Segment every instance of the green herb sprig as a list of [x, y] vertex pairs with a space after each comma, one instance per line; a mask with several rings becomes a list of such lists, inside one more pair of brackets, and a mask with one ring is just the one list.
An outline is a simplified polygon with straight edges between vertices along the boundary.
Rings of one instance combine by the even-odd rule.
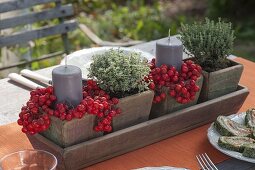
[[217, 23], [206, 18], [205, 22], [196, 22], [190, 25], [188, 24], [182, 24], [181, 29], [180, 35], [181, 35], [180, 39], [188, 51], [186, 51], [187, 54], [193, 56], [197, 63], [201, 65], [206, 71], [214, 71], [228, 66], [229, 62], [226, 57], [232, 52], [233, 48], [233, 42], [235, 38], [234, 33], [232, 29], [231, 23], [222, 22], [220, 18]]
[[140, 53], [132, 52], [127, 52], [119, 49], [117, 50], [112, 49], [102, 54], [96, 55], [93, 56], [93, 62], [90, 66], [89, 73], [88, 77], [92, 78], [97, 79], [100, 87], [104, 90], [113, 94], [117, 94], [122, 97], [135, 92], [141, 92], [148, 89], [148, 83], [144, 81], [144, 77], [148, 75], [150, 70], [148, 63], [146, 59], [142, 57]]

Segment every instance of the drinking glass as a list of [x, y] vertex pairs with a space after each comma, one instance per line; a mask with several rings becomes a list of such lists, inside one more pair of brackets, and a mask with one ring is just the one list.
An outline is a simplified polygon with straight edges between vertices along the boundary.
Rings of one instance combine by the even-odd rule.
[[52, 154], [46, 151], [40, 150], [24, 150], [16, 152], [7, 155], [0, 159], [0, 170], [55, 170], [57, 165], [57, 161], [56, 157]]

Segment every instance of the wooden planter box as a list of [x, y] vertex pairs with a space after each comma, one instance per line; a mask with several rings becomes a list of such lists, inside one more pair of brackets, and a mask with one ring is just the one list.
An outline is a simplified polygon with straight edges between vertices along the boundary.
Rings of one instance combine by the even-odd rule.
[[112, 127], [113, 125], [113, 131], [115, 131], [129, 127], [146, 121], [149, 119], [150, 109], [151, 111], [152, 101], [154, 96], [154, 92], [150, 90], [144, 92], [130, 96], [120, 99], [119, 103], [118, 103], [117, 107], [121, 109], [121, 114], [113, 118]]
[[203, 102], [208, 100], [213, 99], [226, 94], [233, 92], [237, 89], [240, 78], [243, 71], [243, 65], [232, 60], [229, 60], [232, 62], [233, 66], [224, 69], [209, 73], [205, 71], [203, 71], [204, 80], [203, 85], [199, 99], [199, 102]]
[[97, 118], [93, 115], [86, 114], [83, 118], [79, 119], [74, 119], [71, 121], [63, 121], [58, 118], [54, 117], [51, 117], [51, 124], [49, 128], [49, 129], [44, 132], [40, 133], [44, 136], [56, 144], [62, 147], [66, 147], [83, 142], [96, 137], [104, 135], [102, 133], [93, 131], [93, 128], [95, 124], [95, 118]]
[[46, 138], [39, 134], [32, 136], [28, 136], [34, 148], [47, 150], [57, 156], [58, 160], [58, 167], [61, 169], [74, 170], [89, 166], [91, 165], [111, 158], [143, 147], [167, 138], [184, 132], [208, 123], [214, 121], [218, 115], [229, 115], [238, 112], [247, 96], [249, 93], [247, 88], [239, 86], [236, 91], [228, 94], [202, 103], [156, 118], [134, 126], [111, 133], [79, 144], [64, 148], [57, 145]]
[[[40, 133], [44, 136], [56, 144], [62, 147], [66, 147], [86, 141], [103, 135], [103, 133], [93, 131], [93, 129], [95, 122], [96, 117], [93, 115], [86, 114], [83, 118], [79, 119], [75, 119], [71, 121], [63, 121], [55, 117], [51, 117], [51, 125], [47, 131]], [[154, 92], [149, 90], [138, 94], [126, 97], [121, 99], [117, 107], [121, 108], [122, 112], [120, 115], [116, 116], [113, 120], [113, 131], [115, 131], [129, 127], [143, 122], [148, 120], [152, 103]]]
[[163, 90], [167, 95], [166, 99], [160, 103], [152, 104], [152, 106], [150, 114], [150, 119], [159, 117], [166, 114], [179, 110], [192, 106], [196, 104], [197, 104], [200, 93], [202, 86], [203, 82], [203, 78], [202, 76], [197, 80], [196, 84], [200, 87], [200, 91], [198, 92], [197, 92], [195, 100], [190, 102], [191, 103], [183, 104], [177, 103], [175, 99], [168, 94], [168, 92], [167, 88], [164, 88]]

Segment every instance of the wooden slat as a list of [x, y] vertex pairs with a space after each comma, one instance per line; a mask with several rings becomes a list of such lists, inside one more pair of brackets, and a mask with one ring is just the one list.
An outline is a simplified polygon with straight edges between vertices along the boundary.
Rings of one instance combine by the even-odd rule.
[[53, 35], [66, 33], [73, 30], [77, 27], [77, 25], [76, 21], [72, 20], [71, 20], [55, 26], [41, 28], [41, 29], [23, 32], [9, 36], [0, 37], [0, 47], [9, 46], [17, 44], [19, 44], [30, 41], [31, 40], [38, 39], [49, 36]]
[[[96, 124], [96, 117], [93, 115], [87, 115], [80, 119], [75, 119], [71, 121], [62, 122], [60, 119], [55, 117], [51, 117], [51, 123], [50, 128], [45, 131], [41, 133], [42, 135], [58, 144], [59, 146], [64, 147], [72, 146], [72, 145], [81, 143], [82, 142], [96, 138], [100, 136], [103, 136], [103, 133], [98, 133], [93, 130], [93, 128]], [[83, 130], [86, 129], [86, 131]]]
[[11, 0], [6, 2], [0, 3], [0, 13], [2, 13], [14, 10], [22, 9], [31, 7], [35, 5], [44, 4], [52, 2], [56, 2], [61, 0]]
[[39, 61], [48, 59], [53, 58], [57, 56], [60, 56], [64, 54], [64, 52], [63, 51], [59, 51], [57, 52], [41, 56], [40, 58], [37, 58], [30, 61], [20, 61], [22, 62], [12, 64], [7, 66], [1, 67], [0, 66], [0, 71], [15, 67], [17, 67], [30, 64], [34, 62], [38, 62]]
[[71, 4], [63, 6], [62, 6], [48, 10], [47, 10], [40, 12], [33, 13], [20, 16], [18, 16], [2, 20], [1, 19], [0, 26], [0, 30], [3, 29], [14, 27], [20, 25], [28, 24], [40, 21], [49, 20], [55, 18], [57, 18], [69, 16], [73, 15], [73, 9]]

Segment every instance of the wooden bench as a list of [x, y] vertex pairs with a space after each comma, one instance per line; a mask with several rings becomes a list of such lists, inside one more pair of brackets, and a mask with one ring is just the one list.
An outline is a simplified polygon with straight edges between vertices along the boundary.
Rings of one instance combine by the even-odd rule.
[[[26, 9], [26, 8], [30, 9], [37, 5], [53, 3], [56, 5], [52, 8], [47, 4], [46, 8], [39, 12], [33, 12], [31, 9], [29, 13], [20, 16], [16, 16], [9, 18], [1, 20], [0, 25], [0, 31], [6, 29], [29, 24], [37, 23], [41, 21], [45, 21], [55, 19], [57, 18], [59, 22], [57, 25], [38, 28], [34, 30], [25, 31], [21, 32], [17, 32], [11, 35], [3, 36], [0, 35], [0, 48], [14, 46], [18, 44], [22, 44], [38, 39], [54, 35], [61, 35], [63, 41], [64, 51], [60, 51], [45, 55], [35, 59], [27, 61], [22, 61], [17, 63], [13, 63], [7, 66], [0, 67], [0, 71], [11, 68], [30, 64], [39, 61], [70, 53], [70, 46], [68, 40], [68, 32], [72, 31], [76, 29], [78, 25], [75, 20], [68, 19], [73, 16], [74, 12], [73, 8], [71, 4], [63, 5], [61, 4], [61, 0], [8, 0], [8, 1], [0, 3], [0, 14], [3, 13], [16, 10]], [[121, 41], [115, 42], [104, 41], [95, 34], [84, 24], [78, 24], [81, 31], [85, 33], [90, 40], [98, 46], [129, 46], [138, 44], [144, 41], [135, 41], [131, 40], [126, 42]]]
[[50, 3], [54, 3], [54, 8], [46, 8], [39, 12], [35, 12], [31, 11], [27, 14], [22, 15], [4, 19], [0, 23], [0, 30], [9, 29], [7, 28], [12, 28], [23, 25], [31, 24], [42, 21], [51, 20], [57, 18], [59, 22], [57, 25], [47, 26], [32, 30], [19, 32], [15, 32], [14, 34], [5, 36], [0, 36], [0, 48], [14, 46], [18, 44], [26, 43], [30, 41], [54, 35], [61, 35], [63, 41], [64, 51], [60, 51], [45, 55], [30, 61], [23, 61], [18, 63], [14, 63], [10, 65], [0, 68], [0, 70], [8, 69], [14, 67], [25, 65], [38, 61], [47, 59], [65, 54], [69, 54], [70, 52], [69, 46], [68, 37], [67, 33], [77, 28], [77, 22], [74, 20], [70, 20], [66, 18], [74, 15], [72, 4], [62, 5], [60, 0], [10, 0], [0, 4], [0, 13], [3, 13], [11, 11], [24, 9], [27, 8], [31, 8], [37, 5], [47, 4]]

